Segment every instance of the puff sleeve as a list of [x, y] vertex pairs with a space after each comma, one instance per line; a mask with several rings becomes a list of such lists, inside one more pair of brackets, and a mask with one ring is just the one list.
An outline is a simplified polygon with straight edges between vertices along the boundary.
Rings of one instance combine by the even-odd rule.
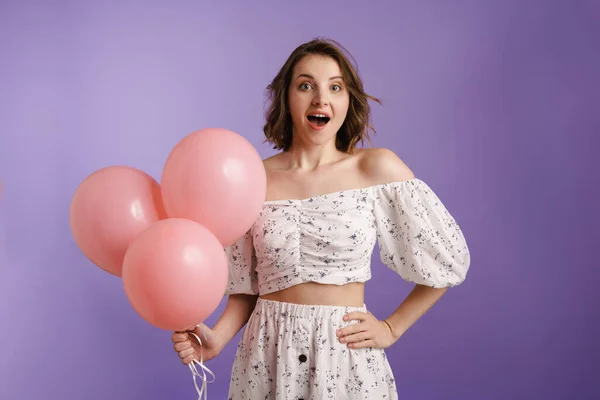
[[406, 281], [437, 288], [444, 288], [458, 285], [464, 281], [470, 265], [470, 253], [461, 229], [437, 196], [427, 184], [419, 179], [415, 178], [411, 180], [380, 185], [376, 190], [374, 208], [376, 223], [378, 244], [382, 263], [396, 272]]
[[256, 260], [251, 231], [247, 231], [244, 235], [231, 245], [225, 248], [225, 250], [228, 260], [228, 265], [229, 273], [228, 278], [229, 280], [225, 295], [238, 294], [248, 294], [255, 295], [259, 294], [258, 285], [258, 281], [256, 271]]

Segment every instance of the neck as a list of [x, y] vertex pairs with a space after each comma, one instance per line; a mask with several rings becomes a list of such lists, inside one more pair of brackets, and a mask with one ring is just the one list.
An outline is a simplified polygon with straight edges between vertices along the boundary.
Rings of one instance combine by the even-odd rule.
[[330, 143], [320, 146], [304, 146], [294, 143], [287, 152], [288, 154], [289, 168], [310, 171], [318, 169], [319, 167], [339, 161], [342, 155], [340, 151], [335, 147], [335, 143]]

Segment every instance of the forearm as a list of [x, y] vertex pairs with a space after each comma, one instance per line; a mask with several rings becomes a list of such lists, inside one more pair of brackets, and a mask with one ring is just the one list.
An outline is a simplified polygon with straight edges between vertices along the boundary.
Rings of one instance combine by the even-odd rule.
[[441, 289], [435, 289], [427, 286], [417, 285], [415, 287], [401, 304], [390, 317], [385, 319], [391, 327], [394, 336], [396, 340], [402, 336], [406, 331], [415, 324], [417, 320], [423, 316], [443, 295], [447, 290], [447, 288]]
[[255, 307], [258, 296], [254, 295], [237, 294], [235, 295], [230, 295], [223, 313], [212, 329], [220, 336], [223, 341], [222, 345], [224, 346], [232, 340], [234, 336], [238, 333], [247, 322]]

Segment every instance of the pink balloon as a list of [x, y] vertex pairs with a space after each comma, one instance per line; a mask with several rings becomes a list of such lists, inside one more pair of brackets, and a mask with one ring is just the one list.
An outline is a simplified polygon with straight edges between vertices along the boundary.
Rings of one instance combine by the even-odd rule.
[[249, 229], [258, 217], [266, 197], [266, 172], [260, 156], [250, 142], [240, 135], [229, 130], [217, 128], [209, 128], [192, 133], [179, 142], [172, 151], [166, 162], [161, 179], [162, 193], [166, 211], [170, 217], [179, 217], [194, 220], [209, 229], [219, 240], [224, 247], [231, 245]]
[[162, 203], [159, 183], [144, 172], [134, 168], [123, 166], [114, 166], [101, 169], [93, 173], [82, 182], [74, 194], [70, 208], [70, 225], [75, 241], [86, 257], [103, 270], [117, 276], [121, 276], [123, 259], [128, 246], [139, 234], [153, 223], [167, 217]]
[[127, 297], [138, 314], [148, 322], [156, 327], [171, 331], [179, 331], [184, 330], [205, 320], [217, 307], [225, 294], [228, 278], [228, 266], [225, 252], [219, 241], [209, 230], [197, 223], [186, 219], [170, 218], [156, 223], [137, 237], [126, 252], [122, 279]]

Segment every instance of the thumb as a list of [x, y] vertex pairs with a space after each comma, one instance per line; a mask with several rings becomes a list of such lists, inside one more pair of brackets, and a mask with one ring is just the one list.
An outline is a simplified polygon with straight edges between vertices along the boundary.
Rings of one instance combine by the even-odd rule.
[[203, 347], [204, 346], [211, 347], [215, 342], [215, 337], [214, 333], [209, 327], [202, 323], [198, 325], [197, 325], [194, 330], [193, 332], [199, 337], [202, 342]]

